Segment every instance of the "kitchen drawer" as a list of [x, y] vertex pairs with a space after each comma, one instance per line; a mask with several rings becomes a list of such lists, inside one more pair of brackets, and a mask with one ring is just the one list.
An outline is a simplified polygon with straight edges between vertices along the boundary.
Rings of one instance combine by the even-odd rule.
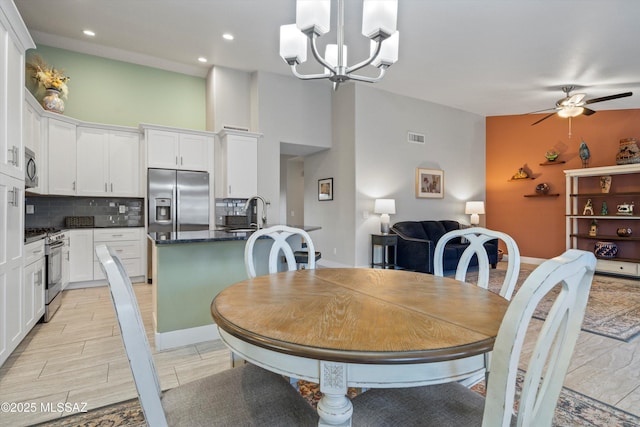
[[28, 265], [44, 257], [44, 240], [37, 240], [39, 241], [32, 242], [28, 244], [24, 245], [24, 250], [23, 265]]
[[617, 261], [613, 260], [607, 260], [597, 259], [596, 271], [617, 274], [635, 276], [640, 276], [639, 266], [640, 267], [637, 263]]
[[116, 228], [94, 229], [94, 241], [98, 242], [107, 242], [129, 240], [141, 240], [142, 234], [142, 228], [138, 227], [133, 227], [131, 228]]
[[[110, 248], [115, 251], [115, 253], [120, 259], [141, 258], [141, 248], [142, 246], [140, 241], [120, 241], [106, 242], [94, 241], [94, 247], [100, 244], [106, 244]], [[98, 261], [97, 257], [94, 249], [94, 261]]]
[[[123, 265], [129, 277], [142, 276], [144, 275], [144, 271], [141, 260], [140, 258], [132, 258], [130, 259], [121, 259]], [[94, 262], [94, 280], [101, 280], [106, 278], [102, 270], [99, 262]]]

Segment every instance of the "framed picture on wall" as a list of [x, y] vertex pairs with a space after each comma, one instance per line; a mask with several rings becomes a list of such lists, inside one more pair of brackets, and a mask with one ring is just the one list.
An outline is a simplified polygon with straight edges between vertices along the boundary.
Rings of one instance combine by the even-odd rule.
[[324, 201], [333, 200], [333, 178], [327, 178], [323, 179], [318, 179], [318, 201]]
[[436, 169], [416, 168], [416, 176], [415, 189], [417, 198], [444, 198], [444, 171]]

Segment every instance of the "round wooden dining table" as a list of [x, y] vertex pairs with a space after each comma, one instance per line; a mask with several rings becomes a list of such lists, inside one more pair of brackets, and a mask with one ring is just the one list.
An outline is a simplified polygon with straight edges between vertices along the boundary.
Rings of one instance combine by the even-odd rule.
[[433, 275], [399, 270], [356, 268], [328, 268], [287, 272], [261, 276], [237, 283], [220, 292], [212, 301], [211, 312], [222, 339], [232, 352], [246, 360], [271, 371], [291, 377], [319, 383], [323, 395], [317, 406], [321, 425], [349, 425], [353, 407], [346, 395], [348, 387], [374, 388], [406, 387], [426, 385], [461, 380], [484, 370], [484, 353], [491, 351], [502, 319], [509, 302], [496, 294], [475, 285]]

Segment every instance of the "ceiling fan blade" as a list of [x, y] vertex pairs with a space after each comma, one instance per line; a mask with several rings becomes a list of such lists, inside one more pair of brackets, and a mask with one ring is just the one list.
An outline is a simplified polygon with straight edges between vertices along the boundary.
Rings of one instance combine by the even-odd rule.
[[532, 126], [537, 124], [547, 119], [556, 114], [555, 112], [553, 113], [551, 113], [537, 121], [533, 123], [532, 122]]
[[620, 98], [632, 96], [633, 92], [627, 92], [623, 93], [596, 98], [585, 101], [584, 105], [600, 102], [612, 100]]
[[586, 116], [589, 116], [596, 113], [596, 111], [585, 107], [581, 107], [585, 109], [584, 110], [582, 114]]
[[533, 114], [545, 112], [553, 110], [557, 110], [557, 107], [551, 107], [553, 108], [548, 108], [540, 110], [529, 112], [524, 114]]

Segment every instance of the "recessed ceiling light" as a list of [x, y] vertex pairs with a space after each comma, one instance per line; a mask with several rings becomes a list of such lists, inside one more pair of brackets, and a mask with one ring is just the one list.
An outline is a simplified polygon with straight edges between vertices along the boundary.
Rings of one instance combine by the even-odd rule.
[[228, 33], [224, 33], [222, 37], [226, 40], [234, 40], [234, 36], [232, 34]]
[[206, 63], [207, 61], [208, 60], [204, 57], [200, 57], [199, 56], [198, 61], [202, 63]]
[[87, 30], [83, 30], [83, 34], [85, 34], [87, 36], [94, 37], [96, 35], [95, 32], [94, 32], [90, 30], [86, 29]]

